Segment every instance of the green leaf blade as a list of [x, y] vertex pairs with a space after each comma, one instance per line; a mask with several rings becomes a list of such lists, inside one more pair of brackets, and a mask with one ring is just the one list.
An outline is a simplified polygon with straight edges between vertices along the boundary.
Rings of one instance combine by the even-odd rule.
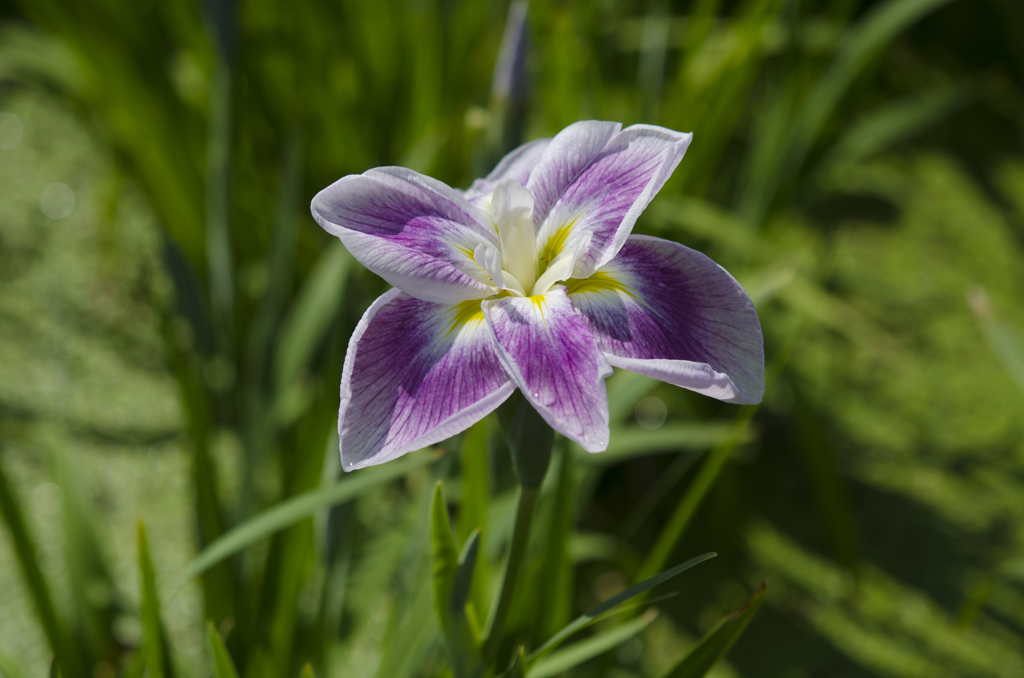
[[208, 637], [214, 661], [215, 678], [239, 678], [236, 668], [215, 626], [212, 621], [208, 621]]
[[527, 674], [527, 678], [551, 678], [571, 669], [616, 647], [639, 634], [657, 617], [654, 611], [631, 621], [555, 652], [539, 661]]
[[140, 575], [140, 592], [143, 633], [143, 651], [146, 657], [146, 664], [150, 678], [170, 678], [173, 674], [170, 668], [169, 658], [166, 645], [166, 636], [160, 616], [160, 603], [156, 588], [155, 571], [151, 558], [145, 526], [140, 522], [138, 526], [138, 556]]
[[682, 661], [666, 674], [663, 678], [702, 678], [725, 656], [745, 630], [764, 601], [767, 594], [767, 584], [763, 580], [757, 591], [740, 607], [704, 636]]
[[318, 510], [348, 501], [373, 488], [395, 479], [432, 462], [436, 457], [428, 453], [408, 455], [401, 459], [338, 482], [330, 486], [298, 495], [271, 508], [238, 525], [213, 542], [184, 567], [167, 593], [168, 599], [177, 594], [190, 579], [204, 572], [214, 565], [248, 546], [313, 514]]
[[600, 604], [576, 619], [552, 637], [530, 655], [530, 660], [536, 660], [545, 653], [553, 649], [571, 635], [594, 622], [602, 615], [630, 599], [645, 593], [654, 587], [701, 563], [717, 556], [713, 551], [696, 557], [658, 574], [630, 587]]

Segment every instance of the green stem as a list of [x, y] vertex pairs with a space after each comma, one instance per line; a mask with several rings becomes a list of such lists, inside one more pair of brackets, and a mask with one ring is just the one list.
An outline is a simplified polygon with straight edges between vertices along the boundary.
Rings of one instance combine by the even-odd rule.
[[519, 486], [517, 498], [517, 508], [511, 546], [504, 570], [498, 601], [492, 608], [485, 628], [484, 653], [485, 661], [489, 664], [493, 663], [500, 645], [511, 606], [519, 573], [527, 551], [532, 521], [540, 488]]

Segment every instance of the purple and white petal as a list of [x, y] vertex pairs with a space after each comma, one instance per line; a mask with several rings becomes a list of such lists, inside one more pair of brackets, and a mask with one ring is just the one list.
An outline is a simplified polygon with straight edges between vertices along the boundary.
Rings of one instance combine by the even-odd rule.
[[631, 235], [615, 258], [588, 279], [573, 282], [568, 289], [568, 298], [590, 327], [611, 364], [728, 402], [759, 403], [764, 393], [763, 339], [755, 307], [741, 286], [727, 271], [699, 252], [673, 242], [646, 236]]
[[342, 465], [346, 471], [384, 462], [441, 441], [464, 430], [498, 407], [516, 388], [504, 370], [495, 349], [493, 336], [483, 317], [479, 301], [443, 304], [419, 300], [394, 288], [376, 300], [366, 312], [352, 335], [345, 360], [341, 385], [341, 402], [338, 422]]
[[555, 204], [566, 190], [577, 180], [584, 171], [600, 158], [607, 145], [620, 131], [621, 123], [598, 121], [580, 121], [565, 128], [550, 141], [526, 185], [535, 198], [534, 221], [535, 227], [539, 228]]
[[525, 298], [507, 297], [483, 302], [484, 313], [497, 341], [499, 356], [506, 370], [536, 410], [552, 428], [578, 443], [586, 450], [596, 452], [606, 449], [609, 438], [609, 417], [605, 380], [613, 371], [583, 319], [573, 309], [562, 287], [558, 287], [543, 295]]
[[[586, 152], [593, 158], [564, 189], [547, 212], [540, 214], [542, 221], [537, 221], [541, 203], [538, 198], [534, 221], [539, 223], [538, 245], [542, 267], [556, 255], [575, 232], [588, 231], [593, 235], [586, 253], [577, 260], [573, 277], [584, 278], [612, 259], [631, 232], [638, 217], [665, 183], [682, 158], [692, 138], [692, 134], [685, 134], [650, 125], [634, 125], [613, 136], [599, 153], [593, 155], [591, 147]], [[531, 182], [541, 176], [539, 167]]]
[[465, 197], [475, 206], [480, 207], [479, 199], [493, 192], [494, 188], [501, 180], [511, 178], [525, 186], [551, 140], [550, 138], [542, 138], [525, 143], [505, 155], [485, 178], [476, 179], [470, 187], [464, 193]]
[[347, 175], [316, 195], [311, 204], [312, 215], [324, 229], [338, 237], [359, 262], [391, 284], [415, 297], [430, 301], [452, 303], [489, 296], [495, 292], [486, 273], [473, 258], [477, 246], [483, 244], [498, 247], [497, 236], [487, 223], [488, 219], [465, 200], [459, 192], [438, 181], [403, 168], [379, 168], [360, 175]]

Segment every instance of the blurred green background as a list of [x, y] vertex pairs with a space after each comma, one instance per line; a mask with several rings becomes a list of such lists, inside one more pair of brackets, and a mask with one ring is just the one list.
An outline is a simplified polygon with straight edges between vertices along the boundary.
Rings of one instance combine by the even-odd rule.
[[[701, 249], [736, 275], [756, 302], [764, 332], [769, 386], [762, 406], [745, 410], [625, 373], [608, 381], [614, 422], [610, 451], [594, 457], [559, 443], [513, 630], [534, 646], [575, 616], [636, 580], [660, 544], [670, 565], [711, 549], [721, 554], [665, 586], [660, 615], [642, 634], [574, 669], [573, 676], [659, 677], [696, 639], [767, 579], [768, 601], [715, 675], [728, 678], [1024, 676], [1024, 78], [1024, 3], [1014, 0], [532, 1], [520, 33], [507, 2], [440, 0], [334, 1], [0, 0], [0, 511], [0, 673], [12, 678], [45, 675], [58, 648], [64, 676], [212, 675], [205, 621], [212, 620], [243, 676], [295, 676], [308, 661], [318, 676], [443, 676], [443, 648], [432, 610], [427, 509], [434, 480], [444, 478], [459, 534], [485, 527], [477, 599], [494, 583], [511, 518], [512, 471], [494, 418], [441, 447], [450, 453], [436, 461], [425, 452], [387, 478], [368, 469], [365, 489], [231, 555], [170, 596], [187, 562], [217, 537], [292, 496], [337, 482], [337, 387], [348, 336], [369, 303], [387, 288], [314, 224], [307, 207], [313, 194], [344, 174], [396, 163], [464, 188], [518, 142], [549, 135], [582, 118], [652, 123], [695, 134], [686, 158], [636, 228]], [[155, 579], [139, 581], [137, 522], [145, 523]], [[148, 585], [161, 596], [162, 631], [139, 593]], [[697, 512], [678, 529], [687, 500]], [[706, 474], [708, 454], [726, 464]], [[714, 477], [704, 496], [694, 479]]]

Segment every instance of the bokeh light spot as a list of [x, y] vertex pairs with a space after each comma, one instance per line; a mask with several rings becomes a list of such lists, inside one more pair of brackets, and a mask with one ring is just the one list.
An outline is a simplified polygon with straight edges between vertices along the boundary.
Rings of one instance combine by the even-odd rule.
[[47, 186], [43, 191], [40, 197], [40, 207], [44, 214], [52, 219], [61, 219], [67, 217], [74, 210], [75, 204], [75, 195], [71, 188], [62, 183], [54, 183]]
[[659, 428], [665, 421], [667, 416], [667, 407], [663, 401], [657, 397], [652, 396], [642, 399], [638, 404], [635, 411], [635, 416], [638, 423], [643, 427], [651, 430]]

